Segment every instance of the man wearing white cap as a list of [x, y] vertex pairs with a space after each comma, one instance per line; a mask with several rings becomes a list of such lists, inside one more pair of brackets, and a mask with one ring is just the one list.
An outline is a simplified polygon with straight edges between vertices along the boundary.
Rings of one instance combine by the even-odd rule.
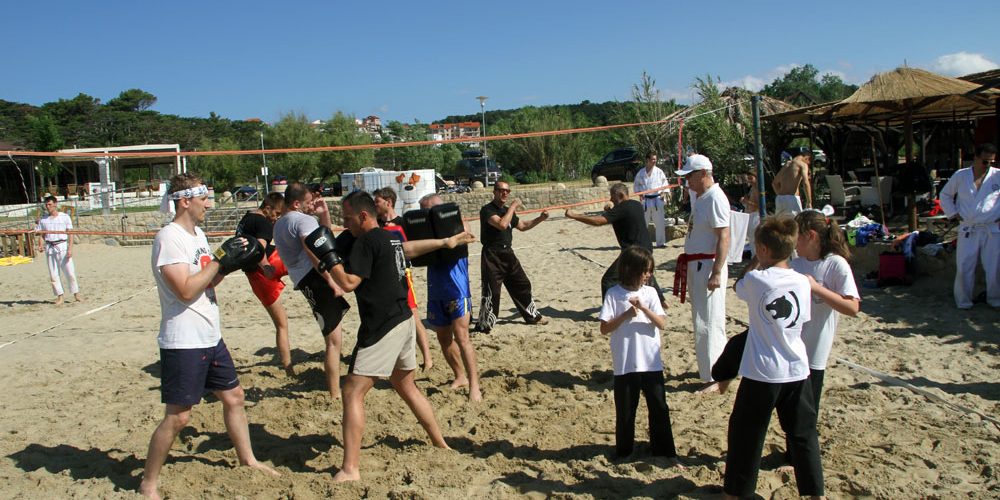
[[674, 294], [679, 295], [683, 304], [686, 292], [690, 292], [699, 376], [704, 382], [712, 382], [711, 368], [720, 355], [726, 343], [725, 326], [725, 298], [728, 269], [726, 265], [730, 236], [730, 205], [727, 197], [712, 177], [712, 163], [705, 155], [696, 154], [688, 157], [681, 170], [676, 171], [677, 175], [684, 177], [688, 187], [691, 201], [691, 212], [683, 254], [678, 257], [675, 273]]

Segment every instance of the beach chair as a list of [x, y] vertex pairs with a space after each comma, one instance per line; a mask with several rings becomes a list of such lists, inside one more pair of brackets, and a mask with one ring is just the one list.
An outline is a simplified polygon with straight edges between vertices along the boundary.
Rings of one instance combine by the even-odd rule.
[[892, 209], [892, 190], [893, 178], [889, 176], [882, 176], [880, 177], [872, 177], [872, 186], [862, 186], [860, 190], [860, 202], [862, 206], [877, 206], [881, 205], [888, 206], [891, 213]]
[[839, 175], [826, 175], [825, 178], [830, 190], [830, 204], [835, 207], [842, 208], [853, 202], [857, 201], [860, 197], [860, 188], [856, 187], [846, 188], [844, 186], [842, 177]]

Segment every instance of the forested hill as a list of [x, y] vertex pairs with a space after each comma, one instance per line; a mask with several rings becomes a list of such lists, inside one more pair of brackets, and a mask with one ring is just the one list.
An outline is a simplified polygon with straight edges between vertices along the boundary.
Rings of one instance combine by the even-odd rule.
[[[542, 106], [538, 108], [559, 112], [565, 112], [582, 115], [594, 126], [616, 123], [616, 119], [620, 114], [622, 103], [615, 101], [609, 101], [601, 103], [592, 103], [587, 99], [578, 104], [567, 104]], [[491, 123], [512, 118], [520, 112], [523, 108], [502, 110], [486, 110], [487, 129]], [[482, 117], [479, 113], [466, 115], [453, 115], [431, 122], [436, 123], [479, 122]]]

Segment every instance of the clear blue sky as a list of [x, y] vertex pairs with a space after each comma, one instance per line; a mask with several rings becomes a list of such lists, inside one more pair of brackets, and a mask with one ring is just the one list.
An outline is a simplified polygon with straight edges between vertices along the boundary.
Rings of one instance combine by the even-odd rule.
[[851, 83], [862, 83], [875, 74], [904, 64], [954, 75], [998, 67], [1000, 60], [1000, 1], [830, 1], [688, 2], [508, 0], [501, 2], [172, 1], [53, 2], [37, 0], [6, 3], [2, 45], [9, 64], [0, 83], [0, 99], [37, 105], [83, 93], [108, 101], [124, 89], [140, 88], [159, 97], [154, 111], [203, 118], [213, 112], [231, 119], [260, 118], [271, 123], [289, 111], [324, 120], [338, 110], [361, 116], [376, 114], [385, 120], [424, 121], [480, 111], [475, 96], [488, 95], [487, 109], [625, 99], [644, 70], [653, 76], [664, 95], [689, 103], [693, 78], [710, 74], [728, 83], [743, 82], [753, 89], [771, 81], [794, 65], [811, 63], [823, 72], [835, 72]]

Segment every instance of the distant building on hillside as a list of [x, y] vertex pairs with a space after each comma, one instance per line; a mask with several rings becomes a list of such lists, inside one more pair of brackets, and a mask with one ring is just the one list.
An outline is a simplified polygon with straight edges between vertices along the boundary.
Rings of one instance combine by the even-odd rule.
[[456, 123], [433, 124], [429, 125], [429, 134], [436, 140], [448, 140], [460, 138], [480, 138], [480, 122], [461, 122]]

